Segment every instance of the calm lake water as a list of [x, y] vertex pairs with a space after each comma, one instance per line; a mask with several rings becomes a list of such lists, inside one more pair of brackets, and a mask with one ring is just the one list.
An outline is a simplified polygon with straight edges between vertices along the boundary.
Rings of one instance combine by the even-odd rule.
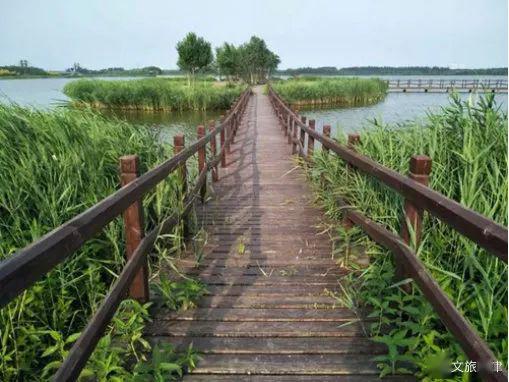
[[[308, 118], [317, 120], [317, 128], [321, 130], [323, 124], [330, 124], [334, 134], [339, 128], [346, 132], [358, 131], [365, 128], [369, 128], [370, 122], [376, 119], [381, 122], [390, 124], [399, 123], [403, 123], [410, 120], [423, 120], [428, 112], [439, 111], [441, 107], [449, 105], [450, 100], [449, 95], [445, 93], [389, 93], [384, 100], [374, 105], [349, 108], [340, 108], [304, 111], [300, 112]], [[507, 114], [508, 97], [507, 94], [499, 93], [495, 96], [498, 103]], [[471, 98], [474, 102], [479, 96], [474, 94], [463, 93], [459, 96], [465, 100]]]
[[[38, 108], [48, 109], [65, 105], [70, 99], [62, 92], [64, 85], [76, 79], [64, 78], [42, 78], [40, 79], [22, 79], [0, 80], [0, 102], [8, 103], [12, 102], [20, 105]], [[201, 124], [205, 124], [212, 119], [218, 119], [221, 113], [220, 111], [195, 112], [138, 112], [124, 111], [112, 112], [105, 112], [106, 115], [112, 115], [132, 122], [161, 128], [161, 136], [163, 140], [169, 141], [174, 134], [178, 132], [184, 132], [189, 139], [194, 139], [196, 131], [196, 127]], [[139, 79], [143, 77], [94, 77], [98, 79], [121, 80]]]
[[[409, 120], [424, 118], [428, 111], [435, 111], [449, 103], [449, 96], [445, 93], [389, 93], [383, 101], [374, 105], [362, 107], [329, 109], [302, 111], [307, 117], [317, 120], [317, 128], [321, 130], [322, 124], [331, 124], [334, 133], [339, 127], [346, 132], [357, 131], [369, 126], [369, 120], [377, 119], [386, 123], [402, 123]], [[44, 79], [0, 80], [0, 102], [14, 102], [21, 105], [42, 108], [53, 108], [66, 103], [68, 99], [62, 92], [64, 85], [75, 79], [63, 78], [48, 78]], [[178, 131], [184, 131], [191, 137], [194, 133], [197, 125], [202, 124], [211, 119], [218, 119], [220, 112], [194, 113], [150, 113], [128, 112], [129, 113], [114, 113], [120, 117], [133, 122], [156, 126], [163, 127], [163, 135], [168, 137]], [[506, 77], [498, 76], [381, 76], [387, 79], [401, 78], [408, 79], [416, 78], [437, 79], [498, 79]], [[497, 94], [496, 99], [506, 112], [508, 103], [507, 94]], [[472, 96], [474, 100], [477, 95], [462, 94], [462, 98], [467, 99]], [[111, 80], [126, 80], [130, 77], [116, 78], [107, 77]]]

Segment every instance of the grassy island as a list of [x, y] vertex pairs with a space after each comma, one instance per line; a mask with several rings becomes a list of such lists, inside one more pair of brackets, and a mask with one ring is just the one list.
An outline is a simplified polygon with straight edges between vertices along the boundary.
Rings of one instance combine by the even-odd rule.
[[333, 78], [303, 77], [273, 83], [273, 87], [280, 96], [294, 106], [301, 107], [351, 106], [362, 105], [377, 103], [385, 97], [388, 87], [387, 82], [374, 78], [367, 79], [357, 78]]
[[84, 104], [96, 108], [157, 111], [162, 110], [166, 111], [207, 110], [227, 110], [235, 99], [241, 94], [245, 87], [241, 85], [237, 85], [216, 81], [212, 78], [198, 80], [188, 85], [186, 78], [148, 78], [136, 80], [100, 80], [82, 79], [68, 83], [64, 89], [64, 93], [68, 96], [77, 104]]

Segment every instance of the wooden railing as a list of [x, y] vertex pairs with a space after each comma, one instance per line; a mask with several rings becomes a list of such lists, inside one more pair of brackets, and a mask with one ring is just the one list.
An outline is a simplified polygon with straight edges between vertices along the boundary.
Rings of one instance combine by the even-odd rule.
[[[217, 127], [212, 120], [207, 134], [203, 126], [198, 126], [198, 140], [185, 149], [183, 135], [174, 137], [175, 155], [155, 168], [138, 177], [138, 165], [136, 156], [128, 156], [120, 158], [122, 188], [41, 238], [0, 263], [0, 309], [76, 251], [88, 240], [98, 233], [112, 220], [123, 213], [126, 236], [126, 254], [128, 259], [119, 276], [110, 289], [104, 300], [70, 350], [67, 357], [55, 375], [54, 381], [72, 381], [76, 380], [128, 290], [130, 297], [142, 301], [148, 301], [147, 254], [151, 249], [159, 235], [169, 232], [182, 219], [188, 214], [198, 194], [203, 199], [206, 190], [207, 172], [211, 170], [213, 181], [217, 181], [219, 162], [224, 168], [226, 164], [225, 159], [240, 123], [241, 118], [252, 91], [248, 88], [239, 98]], [[142, 197], [175, 170], [179, 170], [184, 185], [186, 185], [186, 160], [198, 153], [199, 174], [193, 188], [186, 193], [183, 211], [167, 218], [145, 235], [143, 231]], [[209, 142], [212, 156], [208, 162], [206, 159], [206, 149]], [[219, 152], [216, 156], [216, 134], [220, 135]]]
[[389, 90], [445, 90], [466, 90], [503, 91], [508, 89], [508, 79], [487, 79], [483, 80], [479, 79], [392, 79], [387, 81], [389, 86]]
[[[346, 224], [354, 223], [363, 229], [372, 239], [388, 249], [395, 255], [396, 273], [400, 277], [408, 277], [412, 278], [448, 329], [458, 341], [468, 357], [478, 365], [478, 370], [485, 381], [507, 381], [507, 372], [477, 332], [461, 314], [408, 245], [410, 239], [408, 233], [410, 227], [414, 231], [416, 239], [420, 238], [422, 214], [424, 210], [436, 217], [497, 257], [507, 264], [507, 228], [471, 210], [427, 187], [427, 177], [431, 169], [431, 159], [424, 156], [414, 156], [411, 160], [410, 177], [406, 177], [386, 167], [355, 151], [355, 143], [359, 141], [359, 136], [355, 134], [349, 136], [349, 147], [337, 143], [330, 138], [330, 126], [324, 126], [324, 135], [315, 132], [315, 121], [311, 120], [306, 125], [306, 119], [295, 112], [269, 86], [269, 97], [283, 129], [293, 147], [293, 151], [311, 163], [316, 140], [320, 142], [324, 150], [334, 152], [350, 166], [374, 178], [402, 195], [405, 199], [405, 211], [402, 238], [357, 211], [344, 200], [338, 197], [338, 203], [345, 213]], [[304, 149], [307, 133], [307, 153]]]

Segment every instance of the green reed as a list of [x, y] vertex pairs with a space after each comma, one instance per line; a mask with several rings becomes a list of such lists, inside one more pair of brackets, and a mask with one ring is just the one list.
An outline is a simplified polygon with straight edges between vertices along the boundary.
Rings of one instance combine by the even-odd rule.
[[[413, 154], [426, 154], [434, 160], [429, 187], [506, 226], [508, 209], [507, 188], [507, 115], [496, 105], [494, 95], [486, 95], [476, 100], [461, 101], [457, 96], [452, 96], [450, 105], [439, 112], [428, 115], [426, 121], [402, 126], [387, 126], [376, 122], [361, 134], [360, 152], [388, 167], [404, 174], [408, 173], [409, 159]], [[369, 254], [371, 264], [366, 268], [358, 268], [349, 278], [350, 292], [361, 305], [368, 305], [376, 322], [370, 327], [375, 339], [389, 345], [389, 354], [378, 357], [382, 374], [401, 371], [405, 362], [413, 364], [413, 372], [422, 378], [437, 378], [441, 367], [451, 371], [452, 361], [467, 360], [457, 342], [448, 332], [416, 286], [409, 295], [394, 286], [394, 269], [390, 253], [371, 241], [357, 227], [347, 232], [337, 223], [335, 231], [339, 238], [347, 235]], [[501, 361], [505, 363], [508, 351], [507, 338], [507, 265], [436, 219], [425, 214], [422, 243], [414, 250], [462, 314], [470, 321]], [[319, 199], [332, 219], [340, 219], [341, 213], [334, 199], [340, 195], [369, 217], [396, 233], [399, 233], [404, 202], [399, 194], [360, 172], [347, 169], [344, 162], [332, 154], [327, 156], [322, 153], [316, 156], [314, 165], [309, 172]], [[468, 378], [468, 372], [463, 375], [445, 373], [445, 377], [455, 379]], [[338, 139], [344, 142], [346, 138], [340, 133]]]
[[374, 78], [365, 79], [359, 78], [327, 78], [303, 77], [299, 78], [276, 82], [272, 85], [276, 92], [286, 100], [295, 106], [324, 106], [343, 105], [347, 106], [369, 104], [378, 102], [384, 98], [386, 94], [388, 86], [386, 81]]
[[[99, 201], [119, 188], [119, 156], [137, 153], [140, 157], [141, 171], [145, 172], [171, 155], [171, 148], [162, 144], [154, 131], [118, 120], [107, 119], [89, 110], [73, 110], [61, 109], [47, 112], [0, 104], [0, 248], [0, 259], [4, 259]], [[84, 245], [81, 249], [0, 311], [0, 381], [27, 381], [48, 380], [65, 356], [70, 346], [100, 303], [124, 264], [123, 227], [120, 216], [105, 227], [103, 231]], [[115, 320], [86, 369], [88, 374], [105, 375], [107, 380], [116, 373], [125, 372], [126, 362], [138, 359], [136, 351], [118, 353], [120, 320]], [[182, 208], [181, 184], [176, 175], [172, 175], [144, 197], [145, 222], [147, 231], [170, 214]], [[138, 313], [139, 319], [128, 321], [133, 326], [122, 329], [120, 338], [141, 338], [141, 325], [147, 308], [132, 302], [120, 310], [120, 315], [128, 309], [130, 317]], [[166, 249], [151, 261], [152, 275], [156, 274], [160, 263], [169, 262], [176, 250], [168, 252], [169, 245], [157, 245]], [[179, 247], [181, 234], [179, 228], [174, 232], [170, 245]], [[107, 352], [121, 363], [106, 364], [101, 352]], [[197, 173], [191, 160], [190, 177]], [[145, 344], [139, 339], [136, 345], [145, 348]]]
[[84, 104], [98, 108], [104, 108], [134, 110], [156, 110], [177, 111], [194, 110], [198, 111], [205, 110], [227, 110], [233, 102], [244, 90], [244, 86], [234, 85], [208, 80], [198, 80], [189, 86], [184, 78], [147, 78], [147, 79], [127, 80], [115, 81], [82, 79], [68, 83], [64, 88], [64, 93], [68, 96], [77, 104]]

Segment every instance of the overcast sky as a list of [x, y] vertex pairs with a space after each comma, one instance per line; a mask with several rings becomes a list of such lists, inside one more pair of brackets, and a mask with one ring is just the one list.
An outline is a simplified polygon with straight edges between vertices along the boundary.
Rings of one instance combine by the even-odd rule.
[[507, 0], [255, 0], [172, 1], [168, 0], [0, 0], [0, 65], [15, 64], [21, 59], [27, 59], [31, 65], [52, 69], [65, 69], [77, 61], [84, 67], [95, 69], [116, 66], [128, 68], [155, 65], [165, 68], [176, 68], [177, 57], [174, 45], [189, 31], [194, 31], [216, 46], [225, 41], [240, 44], [255, 34], [265, 39], [269, 47], [281, 57], [280, 68], [310, 66], [383, 66], [433, 65], [457, 67], [492, 67], [507, 66], [508, 44], [507, 17]]

